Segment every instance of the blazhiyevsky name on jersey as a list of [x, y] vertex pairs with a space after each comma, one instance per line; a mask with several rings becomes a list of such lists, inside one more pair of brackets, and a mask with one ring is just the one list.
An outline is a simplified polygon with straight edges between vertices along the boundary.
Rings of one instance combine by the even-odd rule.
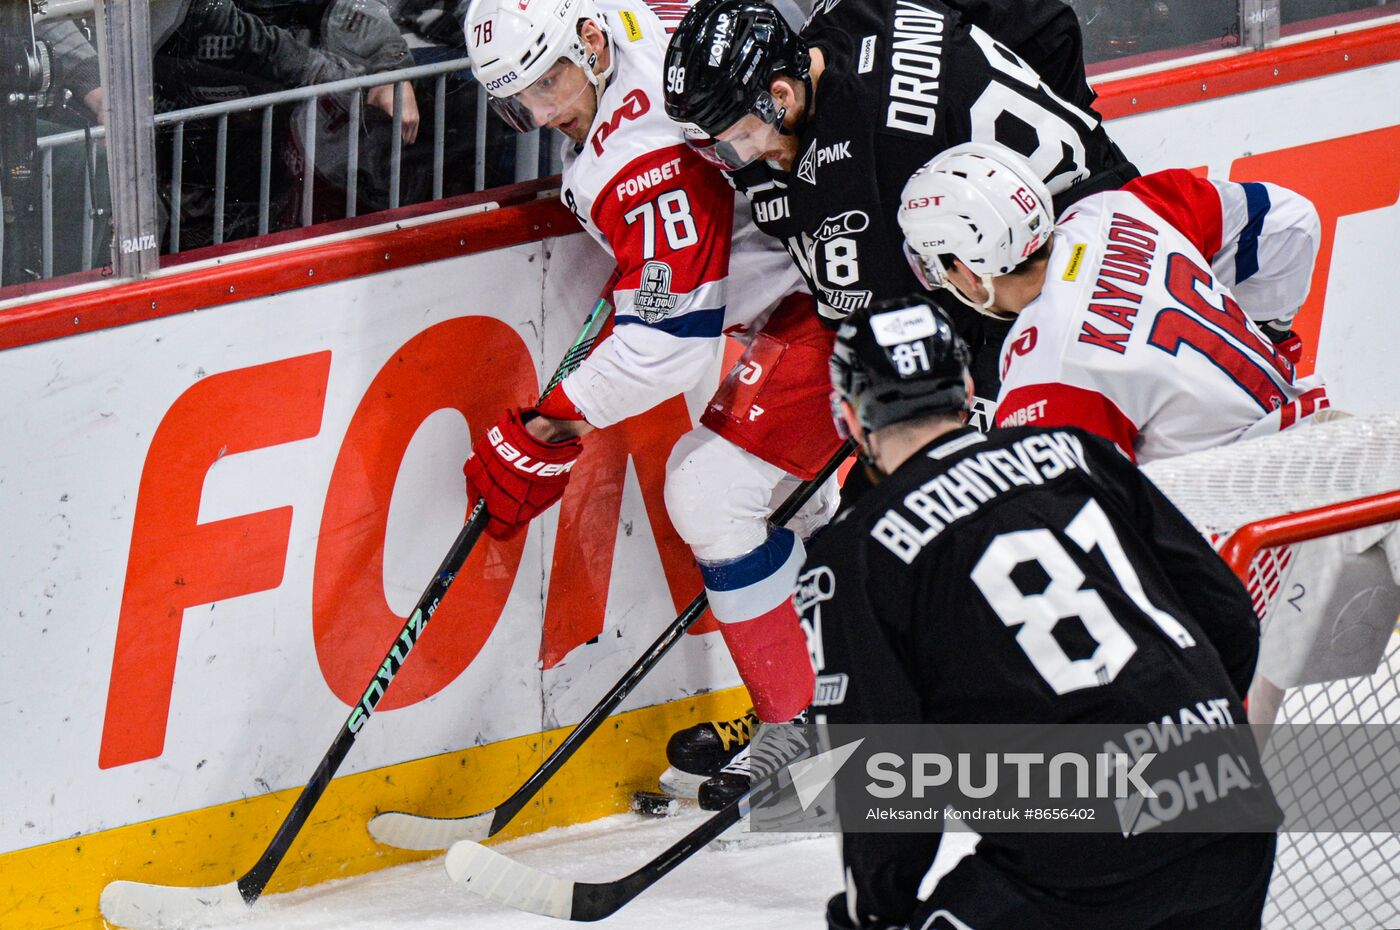
[[[952, 523], [971, 515], [1001, 494], [1021, 486], [1041, 485], [1069, 471], [1078, 470], [1089, 471], [1080, 439], [1066, 432], [1057, 432], [1027, 437], [1006, 447], [986, 450], [967, 457], [905, 496], [901, 504], [886, 511], [871, 529], [870, 535], [907, 564], [911, 564], [922, 549]], [[942, 451], [935, 448], [929, 455]]]

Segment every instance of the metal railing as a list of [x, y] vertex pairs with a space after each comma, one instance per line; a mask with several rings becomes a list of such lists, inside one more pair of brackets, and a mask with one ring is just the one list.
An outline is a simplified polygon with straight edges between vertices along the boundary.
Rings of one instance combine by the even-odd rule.
[[[348, 94], [343, 215], [355, 218], [363, 207], [358, 170], [363, 157], [360, 126], [367, 88], [394, 84], [387, 195], [380, 200], [391, 208], [401, 206], [404, 176], [402, 81], [433, 80], [431, 196], [437, 200], [444, 192], [448, 77], [469, 70], [465, 57], [436, 63], [158, 114], [154, 125], [169, 129], [169, 176], [157, 180], [167, 192], [165, 228], [159, 233], [167, 252], [180, 252], [185, 180], [186, 126], [197, 121], [214, 120], [213, 216], [199, 219], [213, 224], [207, 240], [219, 245], [229, 237], [227, 193], [231, 176], [228, 155], [230, 115], [260, 111], [256, 233], [252, 232], [251, 214], [239, 218], [248, 228], [235, 230], [235, 235], [262, 235], [273, 231], [274, 108], [284, 104], [305, 104], [299, 118], [303, 150], [300, 198], [283, 204], [285, 225], [311, 226], [316, 202], [318, 102], [328, 96]], [[1217, 20], [1231, 24], [1219, 41], [1223, 48], [1261, 48], [1278, 39], [1281, 0], [1235, 0], [1222, 4], [1208, 0], [1181, 0], [1176, 20], [1158, 22], [1141, 12], [1148, 8], [1136, 0], [1074, 0], [1076, 11], [1083, 21], [1086, 44], [1138, 52], [1155, 44], [1141, 41], [1134, 30], [1163, 33], [1153, 39], [1184, 38], [1166, 26], [1201, 18], [1183, 15], [1195, 4], [1215, 17], [1202, 27], [1212, 36], [1219, 32]], [[470, 191], [486, 190], [489, 173], [493, 182], [529, 180], [559, 171], [558, 134], [507, 135], [498, 147], [489, 134], [485, 91], [476, 85], [475, 126], [469, 142], [473, 160]], [[72, 235], [72, 230], [56, 231], [54, 153], [66, 146], [85, 145], [81, 261], [84, 271], [106, 258], [94, 255], [94, 222], [108, 207], [95, 203], [97, 158], [94, 142], [105, 136], [103, 127], [45, 136], [39, 140], [41, 182], [42, 276], [53, 276], [55, 235]], [[50, 0], [50, 8], [82, 12], [92, 0]], [[128, 191], [147, 183], [136, 177], [112, 177], [113, 191]], [[1400, 0], [1333, 0], [1352, 9], [1359, 4], [1400, 7]], [[488, 173], [488, 161], [498, 153], [504, 159]], [[503, 161], [513, 157], [513, 179]], [[234, 166], [234, 179], [244, 167]], [[238, 205], [251, 205], [251, 195]]]
[[[274, 108], [280, 105], [305, 104], [295, 118], [301, 120], [303, 165], [298, 216], [300, 227], [312, 225], [314, 213], [319, 100], [328, 96], [348, 94], [344, 216], [357, 217], [359, 208], [360, 127], [366, 89], [393, 84], [387, 204], [391, 210], [400, 206], [403, 175], [403, 82], [431, 78], [434, 82], [432, 117], [431, 199], [441, 199], [444, 187], [448, 76], [470, 70], [466, 58], [462, 58], [156, 114], [155, 126], [170, 127], [169, 219], [163, 237], [171, 254], [180, 251], [184, 177], [185, 126], [196, 121], [215, 120], [213, 245], [225, 242], [228, 177], [228, 123], [231, 114], [261, 111], [257, 236], [271, 231]], [[45, 278], [53, 275], [54, 235], [54, 151], [66, 146], [84, 145], [85, 157], [82, 264], [83, 271], [93, 268], [93, 224], [106, 207], [95, 203], [96, 142], [106, 137], [104, 126], [40, 137], [42, 272]], [[546, 145], [547, 160], [541, 164], [542, 130], [528, 135], [513, 135], [514, 181], [531, 180], [559, 169], [557, 145]], [[485, 90], [477, 85], [471, 191], [480, 191], [486, 187], [488, 109]]]

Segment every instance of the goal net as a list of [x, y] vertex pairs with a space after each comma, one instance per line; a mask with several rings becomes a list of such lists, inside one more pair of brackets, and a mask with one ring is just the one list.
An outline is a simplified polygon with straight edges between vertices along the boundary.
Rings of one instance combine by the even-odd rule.
[[[1143, 470], [1218, 548], [1243, 527], [1229, 551], [1254, 531], [1277, 530], [1268, 545], [1233, 566], [1246, 582], [1262, 622], [1261, 662], [1251, 695], [1250, 720], [1293, 724], [1400, 725], [1400, 637], [1395, 636], [1400, 594], [1391, 576], [1400, 571], [1400, 530], [1393, 524], [1348, 530], [1346, 521], [1358, 508], [1349, 502], [1371, 498], [1370, 510], [1400, 519], [1400, 413], [1361, 417], [1331, 416], [1324, 421], [1274, 436], [1153, 463]], [[1324, 833], [1281, 833], [1265, 920], [1267, 928], [1376, 928], [1400, 926], [1400, 836], [1392, 832]], [[1396, 813], [1400, 806], [1393, 784], [1359, 784], [1346, 762], [1311, 766], [1275, 789], [1285, 808], [1341, 796]]]

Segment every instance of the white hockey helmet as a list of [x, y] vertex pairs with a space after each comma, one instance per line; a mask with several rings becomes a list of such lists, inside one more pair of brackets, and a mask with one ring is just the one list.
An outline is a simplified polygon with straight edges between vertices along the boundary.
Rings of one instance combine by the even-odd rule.
[[[1052, 199], [1045, 185], [1027, 161], [1017, 153], [999, 145], [971, 142], [951, 147], [929, 161], [910, 178], [903, 190], [897, 218], [905, 237], [904, 251], [915, 273], [927, 289], [946, 287], [965, 303], [988, 316], [1003, 320], [1006, 316], [990, 309], [994, 294], [992, 277], [1009, 273], [1048, 241], [1054, 227]], [[982, 305], [972, 302], [947, 280], [944, 256], [956, 257], [981, 278], [990, 295]]]
[[593, 72], [598, 57], [586, 46], [579, 34], [579, 22], [592, 19], [608, 37], [607, 25], [593, 0], [473, 0], [466, 14], [464, 28], [473, 75], [486, 90], [492, 106], [506, 122], [519, 131], [531, 131], [544, 123], [516, 96], [529, 88], [555, 105], [570, 104], [580, 90], [577, 81], [560, 82], [558, 87], [531, 87], [561, 60], [579, 67], [587, 83], [600, 96], [614, 65], [610, 55], [608, 68], [600, 73]]

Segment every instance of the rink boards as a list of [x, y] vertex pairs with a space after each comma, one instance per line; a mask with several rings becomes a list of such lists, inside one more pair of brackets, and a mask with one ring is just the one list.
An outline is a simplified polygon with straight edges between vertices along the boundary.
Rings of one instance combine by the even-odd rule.
[[[288, 246], [0, 311], [0, 489], [6, 531], [0, 538], [0, 581], [6, 594], [0, 720], [8, 764], [0, 768], [0, 923], [4, 928], [97, 927], [96, 894], [113, 877], [194, 885], [227, 881], [249, 867], [339, 728], [460, 525], [466, 506], [460, 468], [467, 447], [508, 405], [528, 403], [573, 337], [611, 266], [555, 201], [427, 217], [305, 245]], [[500, 802], [698, 589], [700, 580], [662, 510], [661, 485], [667, 450], [698, 418], [705, 388], [592, 438], [564, 502], [515, 543], [483, 542], [459, 578], [270, 889], [276, 891], [409, 859], [373, 845], [362, 825], [378, 809], [407, 808], [448, 816]], [[1100, 84], [1115, 140], [1145, 169], [1193, 165], [1225, 178], [1277, 181], [1311, 196], [1323, 214], [1326, 243], [1300, 325], [1338, 405], [1360, 412], [1390, 408], [1399, 394], [1396, 242], [1400, 240], [1400, 26], [1390, 24], [1312, 44]], [[704, 627], [680, 645], [526, 815], [522, 830], [618, 811], [629, 788], [654, 777], [670, 730], [742, 701], [722, 643]]]

